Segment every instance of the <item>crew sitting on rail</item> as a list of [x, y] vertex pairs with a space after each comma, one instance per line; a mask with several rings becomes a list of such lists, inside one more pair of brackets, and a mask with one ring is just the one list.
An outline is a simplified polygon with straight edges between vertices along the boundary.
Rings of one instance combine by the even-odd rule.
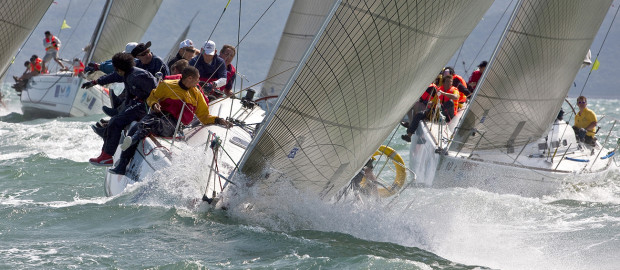
[[488, 63], [487, 61], [483, 61], [478, 65], [478, 69], [475, 70], [470, 77], [468, 82], [467, 84], [468, 90], [472, 93], [474, 92], [482, 75], [487, 67]]
[[224, 119], [210, 114], [208, 106], [201, 92], [196, 87], [199, 81], [199, 72], [196, 68], [189, 66], [182, 70], [182, 78], [179, 80], [163, 80], [150, 94], [146, 100], [147, 105], [151, 108], [151, 112], [145, 116], [136, 124], [130, 129], [121, 146], [122, 151], [120, 159], [115, 168], [108, 170], [112, 173], [121, 175], [125, 174], [127, 166], [134, 155], [138, 146], [138, 142], [151, 134], [158, 136], [170, 137], [174, 135], [177, 122], [179, 118], [183, 124], [188, 125], [194, 119], [194, 115], [205, 125], [214, 124], [221, 125], [226, 128], [231, 128], [234, 124]]
[[437, 113], [436, 109], [438, 100], [441, 104], [441, 113], [446, 117], [446, 121], [450, 122], [458, 112], [458, 106], [456, 103], [460, 96], [459, 92], [456, 87], [452, 86], [452, 76], [443, 76], [442, 81], [442, 86], [437, 89], [437, 93], [429, 99], [433, 102], [429, 102], [426, 110], [418, 113], [413, 117], [408, 126], [406, 135], [402, 135], [401, 138], [407, 142], [411, 142], [411, 137], [418, 127], [420, 121], [424, 119], [434, 119]]
[[23, 65], [27, 68], [20, 77], [12, 76], [16, 82], [12, 87], [18, 92], [18, 95], [21, 95], [21, 93], [26, 86], [29, 79], [42, 73], [43, 72], [42, 65], [42, 60], [36, 55], [31, 55], [30, 61], [26, 61]]
[[464, 79], [464, 78], [459, 75], [457, 75], [452, 67], [445, 67], [442, 71], [443, 76], [452, 76], [453, 78], [452, 86], [456, 87], [459, 91], [458, 108], [462, 108], [467, 101], [467, 97], [468, 98], [471, 96], [472, 92], [470, 92]]
[[212, 91], [220, 91], [216, 89], [226, 85], [227, 81], [227, 73], [225, 60], [218, 56], [215, 43], [208, 39], [204, 44], [199, 55], [193, 58], [189, 61], [189, 65], [197, 68], [200, 73], [200, 80], [201, 90], [208, 95], [212, 95]]
[[590, 145], [594, 145], [596, 141], [595, 134], [595, 128], [597, 124], [597, 118], [595, 113], [587, 107], [587, 98], [584, 96], [579, 96], [577, 99], [577, 104], [579, 108], [579, 112], [575, 116], [575, 122], [573, 126], [574, 131], [577, 138], [580, 141]]
[[121, 136], [121, 132], [125, 126], [134, 121], [138, 121], [144, 117], [147, 113], [147, 107], [145, 103], [151, 92], [156, 86], [156, 80], [151, 73], [145, 70], [135, 67], [134, 57], [126, 53], [118, 53], [113, 56], [112, 61], [116, 72], [103, 76], [96, 80], [88, 82], [82, 84], [82, 88], [90, 88], [96, 85], [104, 85], [116, 82], [122, 82], [124, 83], [127, 94], [124, 100], [125, 105], [124, 110], [120, 112], [111, 118], [103, 133], [104, 142], [101, 153], [98, 157], [89, 159], [90, 163], [97, 166], [113, 166], [113, 156], [117, 149]]

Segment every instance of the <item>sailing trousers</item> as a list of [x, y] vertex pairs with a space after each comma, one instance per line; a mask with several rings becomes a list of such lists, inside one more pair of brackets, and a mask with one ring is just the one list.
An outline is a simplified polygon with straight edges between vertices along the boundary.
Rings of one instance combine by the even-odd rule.
[[121, 153], [121, 159], [128, 160], [133, 156], [138, 146], [138, 141], [143, 139], [150, 134], [153, 134], [157, 136], [168, 137], [174, 136], [177, 120], [169, 114], [156, 113], [152, 113], [147, 115], [130, 129], [127, 136], [132, 136], [132, 145]]
[[132, 100], [128, 102], [127, 107], [116, 115], [111, 118], [106, 129], [104, 133], [104, 144], [101, 151], [113, 156], [119, 144], [121, 133], [125, 126], [129, 125], [132, 121], [138, 121], [143, 118], [146, 114], [146, 106], [144, 102], [136, 100]]
[[[431, 119], [433, 110], [431, 109], [427, 109], [414, 115], [407, 129], [407, 134], [414, 134], [418, 127], [420, 121], [427, 118]], [[454, 104], [452, 100], [442, 103], [442, 108], [441, 110], [442, 114], [446, 117], [446, 121], [449, 122], [454, 116], [453, 107], [454, 109]], [[429, 116], [431, 117], [426, 117]]]

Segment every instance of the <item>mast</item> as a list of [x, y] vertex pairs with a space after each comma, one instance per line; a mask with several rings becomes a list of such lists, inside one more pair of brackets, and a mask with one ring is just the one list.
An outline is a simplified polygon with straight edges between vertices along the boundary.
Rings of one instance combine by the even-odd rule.
[[99, 42], [101, 34], [109, 13], [113, 2], [115, 0], [107, 0], [103, 10], [100, 18], [97, 24], [95, 32], [94, 32], [90, 42], [89, 45], [90, 46], [84, 57], [84, 63], [88, 63], [92, 60], [93, 53]]

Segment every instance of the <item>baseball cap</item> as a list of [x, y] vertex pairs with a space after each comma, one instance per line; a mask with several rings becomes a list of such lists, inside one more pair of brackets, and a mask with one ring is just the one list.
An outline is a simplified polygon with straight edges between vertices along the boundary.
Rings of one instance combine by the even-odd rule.
[[215, 55], [215, 52], [216, 46], [214, 42], [210, 40], [209, 40], [205, 42], [202, 48], [203, 49], [205, 54], [210, 55]]
[[137, 42], [130, 42], [128, 43], [127, 43], [124, 51], [122, 52], [125, 53], [131, 53], [132, 51], [138, 44]]
[[148, 43], [139, 43], [131, 52], [131, 54], [135, 57], [139, 54], [147, 50], [151, 45], [151, 41], [146, 42]]
[[182, 41], [179, 46], [179, 49], [181, 49], [189, 47], [193, 49], [193, 44], [192, 40], [188, 39], [187, 39], [183, 41]]

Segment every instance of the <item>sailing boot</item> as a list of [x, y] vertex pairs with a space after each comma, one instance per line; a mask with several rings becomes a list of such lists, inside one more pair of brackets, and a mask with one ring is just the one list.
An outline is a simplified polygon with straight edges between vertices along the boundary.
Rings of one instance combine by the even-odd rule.
[[407, 134], [405, 134], [401, 136], [401, 140], [402, 139], [407, 142], [411, 142], [411, 136]]
[[126, 158], [121, 158], [116, 165], [117, 166], [108, 170], [111, 173], [119, 175], [125, 175], [127, 166], [129, 163], [130, 159]]
[[99, 166], [112, 166], [113, 164], [113, 157], [110, 155], [102, 151], [100, 155], [97, 158], [93, 158], [89, 159], [89, 161], [92, 165]]
[[104, 138], [105, 127], [103, 127], [95, 125], [91, 125], [91, 127], [95, 133], [101, 137], [102, 138]]

